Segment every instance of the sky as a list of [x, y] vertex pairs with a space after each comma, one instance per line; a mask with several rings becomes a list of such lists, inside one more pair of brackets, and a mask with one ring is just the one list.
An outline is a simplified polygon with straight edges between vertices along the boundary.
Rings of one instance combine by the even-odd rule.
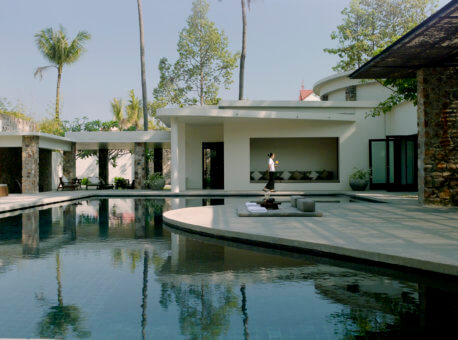
[[[69, 120], [86, 116], [90, 119], [111, 120], [110, 102], [115, 96], [127, 100], [129, 89], [134, 89], [137, 95], [141, 98], [141, 84], [137, 0], [0, 0], [0, 98], [5, 98], [13, 104], [21, 103], [28, 114], [38, 120], [53, 115], [57, 77], [55, 69], [50, 69], [41, 80], [33, 76], [35, 69], [48, 64], [36, 47], [34, 34], [45, 28], [63, 25], [72, 39], [79, 30], [86, 30], [93, 36], [87, 44], [87, 51], [76, 63], [64, 67], [61, 86], [62, 120]], [[247, 51], [245, 81], [245, 98], [253, 100], [297, 100], [302, 80], [306, 88], [311, 89], [316, 81], [333, 73], [332, 68], [337, 62], [337, 57], [323, 52], [323, 48], [336, 46], [329, 36], [342, 21], [341, 11], [350, 0], [255, 0], [247, 16]], [[159, 75], [157, 67], [160, 57], [167, 57], [172, 63], [177, 59], [176, 46], [179, 32], [186, 24], [186, 18], [190, 15], [192, 0], [143, 0], [143, 10], [148, 98], [152, 100], [152, 90], [157, 86]], [[241, 50], [241, 0], [208, 0], [210, 6], [209, 17], [228, 37], [231, 51], [236, 52]], [[220, 90], [221, 99], [232, 100], [238, 99], [238, 68], [234, 73], [234, 82], [229, 90]], [[448, 0], [439, 0], [440, 7], [446, 4]]]

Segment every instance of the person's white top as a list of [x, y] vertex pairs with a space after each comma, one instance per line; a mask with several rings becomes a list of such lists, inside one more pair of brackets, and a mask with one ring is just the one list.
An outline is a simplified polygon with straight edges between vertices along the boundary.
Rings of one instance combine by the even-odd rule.
[[272, 158], [269, 158], [268, 164], [269, 170], [269, 172], [275, 172], [275, 164]]

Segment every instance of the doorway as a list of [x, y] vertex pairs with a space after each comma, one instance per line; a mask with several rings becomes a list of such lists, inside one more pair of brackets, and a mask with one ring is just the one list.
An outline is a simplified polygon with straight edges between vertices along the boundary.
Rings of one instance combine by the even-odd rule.
[[418, 160], [417, 141], [417, 135], [409, 136], [389, 136], [385, 139], [374, 139], [369, 141], [370, 167], [372, 174], [370, 181], [370, 188], [374, 190], [380, 189], [384, 189], [388, 191], [417, 191], [418, 187], [417, 160]]
[[202, 188], [205, 189], [224, 189], [224, 142], [202, 142]]

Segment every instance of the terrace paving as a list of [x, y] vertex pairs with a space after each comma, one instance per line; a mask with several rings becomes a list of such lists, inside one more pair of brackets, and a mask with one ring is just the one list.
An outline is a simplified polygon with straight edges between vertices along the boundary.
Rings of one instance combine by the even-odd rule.
[[168, 211], [164, 215], [164, 221], [170, 225], [191, 232], [196, 232], [204, 235], [267, 246], [319, 252], [411, 268], [444, 274], [458, 276], [458, 208], [436, 208], [419, 206], [415, 199], [396, 195], [379, 193], [371, 194], [367, 192], [366, 196], [382, 198], [386, 194], [385, 204], [363, 202], [333, 203], [317, 203], [317, 210], [324, 212], [323, 217], [238, 217], [236, 210], [238, 205], [244, 203], [243, 198], [236, 204], [221, 206], [194, 207]]

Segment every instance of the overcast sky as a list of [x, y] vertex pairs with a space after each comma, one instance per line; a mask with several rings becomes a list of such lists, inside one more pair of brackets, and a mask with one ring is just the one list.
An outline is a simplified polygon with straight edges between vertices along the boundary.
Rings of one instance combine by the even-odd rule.
[[[51, 68], [41, 81], [32, 77], [36, 67], [46, 65], [47, 61], [41, 55], [35, 45], [34, 34], [46, 27], [57, 27], [62, 24], [72, 39], [78, 30], [87, 30], [93, 36], [86, 46], [88, 50], [76, 64], [64, 67], [61, 90], [63, 107], [61, 118], [67, 120], [84, 116], [94, 119], [108, 120], [112, 118], [109, 104], [113, 97], [127, 98], [128, 92], [131, 88], [141, 97], [138, 20], [136, 0], [0, 0], [0, 98], [6, 98], [13, 103], [20, 101], [34, 118], [39, 119], [52, 114], [55, 98], [56, 72]], [[342, 20], [340, 12], [350, 0], [255, 0], [248, 14], [248, 31], [245, 85], [245, 97], [249, 99], [297, 100], [302, 79], [306, 88], [311, 88], [316, 81], [333, 73], [331, 67], [337, 63], [337, 57], [323, 53], [323, 48], [335, 46], [329, 35]], [[176, 46], [178, 35], [190, 13], [192, 0], [143, 0], [148, 98], [152, 99], [152, 90], [157, 84], [159, 76], [157, 68], [159, 59], [166, 56], [172, 63], [176, 58]], [[210, 0], [210, 19], [227, 34], [233, 53], [241, 49], [241, 15], [240, 0]], [[238, 70], [235, 71], [232, 89], [219, 91], [222, 99], [238, 99]], [[440, 6], [446, 4], [448, 0], [440, 0]]]

